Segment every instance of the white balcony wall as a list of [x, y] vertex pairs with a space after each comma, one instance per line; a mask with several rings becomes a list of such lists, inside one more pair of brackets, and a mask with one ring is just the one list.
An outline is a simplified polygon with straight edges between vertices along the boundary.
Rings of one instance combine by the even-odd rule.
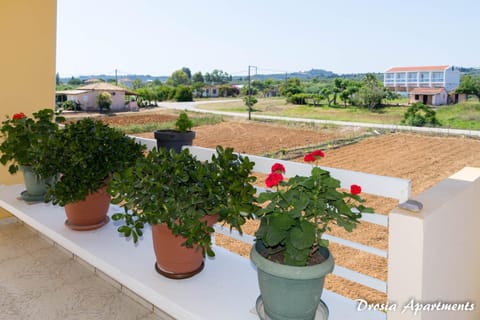
[[457, 67], [452, 70], [452, 67], [451, 67], [445, 71], [445, 87], [447, 91], [451, 91], [456, 89], [459, 85], [460, 79], [460, 73]]
[[[472, 320], [480, 320], [480, 252], [478, 248], [480, 241], [480, 210], [480, 168], [465, 168], [415, 198], [423, 204], [423, 209], [417, 213], [395, 208], [390, 214], [389, 223], [388, 301], [396, 304], [397, 308], [388, 312], [388, 320], [449, 320], [453, 319]], [[464, 307], [468, 308], [475, 304], [475, 308], [470, 311], [420, 311], [415, 313], [409, 306], [413, 298], [415, 303], [464, 303]]]

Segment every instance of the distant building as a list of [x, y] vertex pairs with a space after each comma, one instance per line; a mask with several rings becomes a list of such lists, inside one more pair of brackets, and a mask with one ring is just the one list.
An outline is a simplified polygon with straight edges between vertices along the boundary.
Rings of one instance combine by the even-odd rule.
[[125, 99], [125, 95], [137, 95], [134, 93], [124, 88], [113, 85], [109, 83], [99, 82], [80, 87], [74, 90], [65, 90], [56, 92], [57, 97], [59, 96], [63, 96], [63, 98], [58, 100], [64, 101], [67, 100], [74, 101], [79, 106], [81, 110], [88, 111], [94, 111], [99, 110], [97, 103], [97, 96], [102, 92], [109, 92], [112, 98], [112, 105], [110, 106], [110, 110], [115, 111], [124, 111], [129, 109], [129, 105]]
[[460, 72], [457, 67], [446, 65], [440, 66], [430, 66], [408, 67], [394, 67], [385, 71], [384, 76], [384, 85], [393, 91], [398, 92], [409, 92], [415, 88], [444, 88], [448, 92], [454, 90], [459, 86], [460, 78]]
[[427, 105], [431, 105], [435, 106], [447, 104], [448, 102], [448, 94], [444, 88], [427, 88], [417, 87], [410, 90], [409, 95], [409, 102], [412, 103], [420, 102]]
[[203, 88], [203, 92], [202, 96], [205, 97], [219, 97], [219, 91], [220, 86], [212, 85], [208, 85]]

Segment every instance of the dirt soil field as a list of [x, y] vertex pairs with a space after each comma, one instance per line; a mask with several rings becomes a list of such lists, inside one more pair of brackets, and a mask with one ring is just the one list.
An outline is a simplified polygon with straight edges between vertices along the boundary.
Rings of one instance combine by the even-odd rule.
[[[412, 184], [412, 195], [420, 193], [466, 166], [480, 167], [480, 140], [460, 137], [430, 136], [402, 133], [390, 133], [366, 139], [354, 144], [326, 151], [326, 157], [321, 160], [321, 165], [396, 177], [410, 179]], [[309, 145], [316, 145], [332, 140], [358, 135], [362, 133], [361, 129], [328, 128], [317, 127], [309, 128], [297, 128], [284, 125], [276, 125], [242, 121], [228, 121], [215, 125], [196, 127], [197, 138], [193, 141], [195, 145], [212, 148], [219, 144], [233, 147], [236, 151], [253, 154], [262, 154], [278, 150]], [[337, 264], [383, 280], [387, 280], [387, 260], [332, 243], [330, 247]], [[388, 249], [388, 232], [386, 228], [363, 222], [352, 234], [336, 229], [332, 233], [364, 244], [384, 249]], [[374, 302], [386, 302], [386, 295], [332, 275], [327, 278], [326, 288], [354, 299], [362, 298]], [[386, 214], [398, 204], [394, 200], [367, 196], [369, 206], [375, 207], [376, 212]], [[250, 246], [245, 245], [221, 236], [217, 236], [217, 243], [248, 257]], [[109, 117], [108, 122], [113, 125], [134, 122], [135, 118]], [[252, 234], [258, 225], [254, 222], [250, 222], [244, 227], [247, 233]], [[153, 138], [153, 132], [138, 135]]]

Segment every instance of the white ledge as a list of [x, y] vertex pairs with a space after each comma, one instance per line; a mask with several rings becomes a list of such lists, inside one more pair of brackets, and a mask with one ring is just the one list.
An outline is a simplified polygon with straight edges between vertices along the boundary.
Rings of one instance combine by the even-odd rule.
[[[186, 320], [221, 320], [225, 319], [236, 320], [259, 319], [253, 312], [256, 299], [259, 294], [256, 270], [251, 261], [215, 245], [216, 258], [206, 260], [205, 269], [193, 278], [181, 280], [172, 280], [159, 275], [154, 268], [154, 257], [151, 233], [147, 230], [137, 246], [116, 232], [118, 223], [112, 221], [100, 229], [80, 232], [70, 230], [64, 226], [65, 217], [64, 208], [42, 203], [31, 205], [17, 199], [17, 195], [23, 190], [23, 185], [15, 186], [0, 186], [0, 206], [9, 211], [19, 219], [101, 271], [166, 313], [177, 319]], [[325, 290], [322, 296], [330, 311], [329, 320], [386, 320], [386, 313], [369, 311], [358, 312], [354, 301], [329, 291]], [[110, 206], [109, 215], [117, 211], [116, 206]]]

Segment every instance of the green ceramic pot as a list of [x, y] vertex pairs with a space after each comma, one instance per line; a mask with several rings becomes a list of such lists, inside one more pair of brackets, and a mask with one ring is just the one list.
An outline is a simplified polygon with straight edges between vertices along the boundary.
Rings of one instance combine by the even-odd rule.
[[31, 166], [24, 166], [20, 165], [19, 168], [22, 173], [23, 173], [26, 190], [21, 193], [22, 198], [27, 201], [43, 201], [47, 188], [47, 184], [52, 185], [53, 183], [53, 178], [43, 179], [35, 173]]
[[273, 262], [263, 257], [260, 253], [266, 250], [261, 241], [257, 241], [252, 248], [250, 255], [252, 262], [257, 266], [258, 277], [263, 310], [257, 310], [259, 314], [266, 314], [266, 319], [279, 320], [312, 320], [316, 318], [324, 283], [325, 276], [333, 271], [334, 265], [333, 258], [327, 248], [321, 248], [320, 253], [326, 260], [318, 265], [300, 267], [296, 266], [289, 266]]

